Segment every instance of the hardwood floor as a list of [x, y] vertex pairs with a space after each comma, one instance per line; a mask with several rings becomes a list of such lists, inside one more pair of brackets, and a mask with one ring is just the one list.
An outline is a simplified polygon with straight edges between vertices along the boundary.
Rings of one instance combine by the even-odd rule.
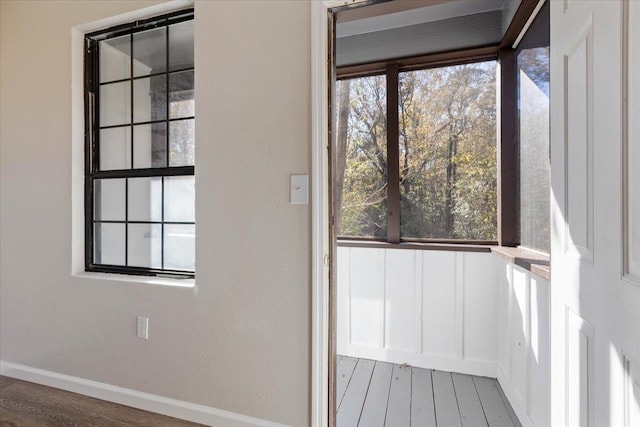
[[337, 427], [522, 427], [497, 383], [494, 379], [426, 369], [343, 356], [338, 356], [337, 375]]
[[192, 423], [92, 398], [61, 390], [0, 376], [0, 426], [4, 427], [15, 426], [25, 427], [54, 426], [81, 426], [110, 427], [115, 426], [128, 427], [167, 426], [176, 427], [199, 426], [200, 424]]

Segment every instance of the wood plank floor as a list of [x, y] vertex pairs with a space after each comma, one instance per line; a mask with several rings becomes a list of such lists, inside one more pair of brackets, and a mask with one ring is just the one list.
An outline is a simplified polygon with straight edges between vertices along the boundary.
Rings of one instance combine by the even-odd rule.
[[344, 356], [338, 356], [337, 375], [337, 427], [522, 427], [495, 379], [432, 370]]
[[57, 389], [0, 376], [0, 426], [6, 427], [75, 426], [82, 426], [109, 427], [113, 426], [130, 427], [154, 426], [163, 427], [188, 427], [201, 425], [108, 402]]

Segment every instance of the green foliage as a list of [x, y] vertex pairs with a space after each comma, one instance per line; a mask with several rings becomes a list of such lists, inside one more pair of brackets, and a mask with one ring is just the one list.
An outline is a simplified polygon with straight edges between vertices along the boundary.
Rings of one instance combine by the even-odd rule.
[[345, 236], [367, 236], [382, 237], [386, 236], [387, 185], [386, 156], [386, 85], [384, 75], [351, 80], [349, 99], [349, 113], [346, 149], [347, 165], [344, 174], [344, 190], [342, 200], [340, 233]]

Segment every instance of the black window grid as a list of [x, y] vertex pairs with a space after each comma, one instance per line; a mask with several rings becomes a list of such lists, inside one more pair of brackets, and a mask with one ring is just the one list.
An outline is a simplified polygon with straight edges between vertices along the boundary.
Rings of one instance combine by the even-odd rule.
[[[193, 176], [195, 172], [194, 165], [180, 166], [170, 166], [170, 123], [181, 121], [194, 120], [196, 116], [170, 117], [170, 76], [178, 73], [195, 70], [193, 66], [170, 69], [170, 33], [168, 27], [181, 22], [193, 20], [193, 8], [142, 21], [138, 21], [120, 26], [104, 31], [86, 34], [85, 69], [85, 246], [85, 270], [91, 271], [160, 276], [165, 275], [178, 278], [192, 278], [196, 273], [192, 270], [179, 270], [165, 268], [165, 225], [195, 225], [195, 221], [165, 221], [165, 177], [178, 176]], [[161, 178], [161, 221], [138, 221], [129, 219], [129, 178], [152, 177]], [[133, 35], [138, 32], [165, 27], [165, 71], [138, 76], [134, 76], [134, 50]], [[151, 268], [129, 265], [129, 224], [141, 224], [160, 225], [161, 268]], [[164, 167], [134, 168], [135, 145], [134, 126], [165, 123], [165, 163]], [[165, 76], [165, 118], [145, 121], [134, 121], [134, 80]], [[128, 78], [100, 82], [100, 68], [99, 41], [122, 36], [129, 35], [129, 57], [130, 69]], [[130, 169], [100, 170], [100, 130], [130, 127]], [[105, 85], [129, 81], [130, 113], [129, 123], [104, 126], [100, 126], [100, 87]], [[99, 202], [94, 192], [96, 180], [125, 178], [125, 220], [109, 220], [95, 219], [95, 207]], [[98, 235], [95, 231], [96, 224], [123, 224], [125, 230], [124, 253], [124, 265], [109, 265], [95, 262], [95, 247], [100, 244]]]

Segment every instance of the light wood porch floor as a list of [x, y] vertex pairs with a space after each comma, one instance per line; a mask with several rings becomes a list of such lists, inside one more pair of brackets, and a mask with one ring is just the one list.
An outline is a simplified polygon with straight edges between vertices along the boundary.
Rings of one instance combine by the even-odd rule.
[[439, 371], [364, 359], [358, 359], [345, 356], [337, 356], [337, 427], [480, 427], [522, 427], [495, 379]]

